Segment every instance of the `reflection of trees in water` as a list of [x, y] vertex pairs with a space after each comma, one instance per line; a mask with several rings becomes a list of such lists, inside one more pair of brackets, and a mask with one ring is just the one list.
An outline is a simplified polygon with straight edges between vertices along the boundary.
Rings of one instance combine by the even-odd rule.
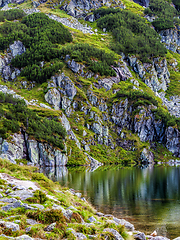
[[134, 214], [138, 211], [143, 212], [145, 207], [147, 211], [153, 207], [158, 214], [160, 206], [167, 203], [173, 199], [177, 200], [180, 196], [179, 182], [180, 176], [180, 168], [174, 167], [150, 167], [152, 168], [140, 169], [136, 168], [128, 169], [111, 170], [103, 171], [99, 171], [98, 169], [94, 172], [81, 172], [74, 170], [70, 170], [68, 174], [64, 176], [61, 182], [64, 184], [66, 183], [70, 186], [76, 189], [81, 191], [90, 198], [92, 203], [98, 206], [103, 205], [108, 206], [113, 209], [115, 205], [119, 205], [129, 208], [130, 214]]
[[180, 195], [180, 189], [179, 185], [180, 175], [180, 167], [164, 167], [162, 166], [153, 168], [153, 167], [148, 168], [144, 169], [134, 168], [128, 169], [124, 169], [101, 171], [97, 170], [93, 172], [88, 171], [83, 168], [73, 168], [68, 171], [66, 167], [62, 166], [63, 167], [51, 168], [46, 168], [43, 172], [51, 179], [56, 181], [60, 181], [62, 185], [67, 185], [81, 191], [85, 194], [94, 199], [95, 204], [102, 204], [108, 202], [114, 204], [114, 201], [119, 201], [122, 203], [133, 202], [135, 203], [141, 201], [153, 202], [156, 201], [168, 201], [173, 199], [175, 200], [179, 199]]
[[119, 169], [115, 170], [111, 169], [106, 170], [102, 167], [92, 172], [84, 167], [67, 169], [66, 167], [50, 168], [43, 171], [48, 177], [55, 181], [58, 181], [62, 184], [81, 191], [85, 196], [87, 196], [90, 202], [102, 211], [109, 213], [114, 213], [117, 217], [131, 216], [135, 217], [137, 221], [141, 221], [141, 224], [151, 222], [151, 226], [159, 228], [161, 232], [165, 237], [166, 227], [164, 226], [156, 226], [156, 223], [165, 219], [173, 212], [173, 217], [176, 213], [178, 217], [180, 213], [180, 208], [178, 208], [174, 211], [175, 207], [177, 207], [177, 200], [180, 200], [180, 167], [167, 167], [159, 166], [157, 167], [150, 167], [143, 169], [136, 168], [126, 169]]

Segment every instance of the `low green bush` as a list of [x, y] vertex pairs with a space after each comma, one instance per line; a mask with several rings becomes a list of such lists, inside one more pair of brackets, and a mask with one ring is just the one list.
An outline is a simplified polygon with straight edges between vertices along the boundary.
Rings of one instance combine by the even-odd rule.
[[59, 222], [62, 223], [66, 222], [65, 217], [63, 215], [62, 211], [57, 209], [50, 209], [52, 210], [42, 211], [39, 210], [35, 211], [28, 211], [26, 214], [27, 217], [41, 222], [46, 224], [50, 224], [55, 222]]
[[115, 11], [112, 9], [99, 9], [95, 11], [97, 15], [98, 13], [101, 17], [97, 21], [97, 26], [102, 29], [106, 28], [107, 31], [111, 31], [115, 39], [115, 43], [112, 42], [111, 46], [113, 50], [119, 54], [122, 52], [126, 54], [134, 54], [138, 55], [140, 59], [144, 62], [148, 62], [150, 57], [157, 56], [165, 56], [167, 50], [160, 41], [160, 38], [156, 31], [148, 26], [143, 18], [131, 12], [132, 11], [122, 10]]
[[38, 203], [42, 204], [46, 202], [48, 199], [46, 196], [46, 194], [40, 190], [36, 190], [33, 197], [31, 197], [25, 200], [32, 203]]
[[[150, 16], [155, 15], [158, 17], [158, 18], [153, 21], [153, 23], [152, 23], [156, 30], [159, 31], [166, 29], [172, 28], [174, 27], [174, 23], [179, 24], [180, 22], [177, 20], [173, 18], [177, 16], [177, 12], [176, 10], [172, 5], [171, 7], [170, 2], [162, 0], [151, 0], [149, 6], [149, 7], [144, 10], [144, 13], [150, 15]], [[173, 2], [177, 7], [180, 6], [179, 0], [174, 0]]]
[[156, 99], [147, 93], [146, 92], [142, 92], [138, 90], [133, 90], [127, 91], [121, 90], [117, 92], [116, 97], [120, 98], [121, 97], [126, 97], [130, 100], [135, 101], [134, 106], [136, 107], [140, 105], [149, 105], [154, 104], [152, 105], [158, 106], [158, 103]]
[[12, 21], [10, 20], [20, 19], [25, 16], [25, 14], [23, 10], [17, 9], [9, 9], [11, 10], [4, 11], [0, 11], [0, 22], [4, 22], [6, 20]]
[[115, 55], [108, 53], [107, 53], [103, 50], [97, 48], [85, 43], [81, 43], [77, 44], [73, 44], [63, 47], [58, 54], [60, 58], [60, 56], [66, 57], [65, 56], [69, 54], [71, 58], [78, 62], [85, 62], [89, 70], [90, 70], [101, 75], [111, 76], [115, 76], [116, 75], [114, 70], [112, 69], [111, 65], [112, 65], [116, 66], [115, 57]]
[[[46, 117], [42, 117], [38, 115], [38, 113], [30, 109], [28, 109], [24, 101], [15, 98], [11, 95], [7, 95], [0, 92], [0, 110], [1, 114], [0, 119], [0, 136], [5, 139], [12, 133], [22, 131], [26, 131], [29, 136], [34, 138], [40, 141], [44, 141], [49, 143], [56, 147], [61, 148], [59, 149], [64, 149], [63, 139], [65, 139], [66, 135], [66, 131], [58, 120], [51, 118], [47, 119]], [[4, 109], [5, 105], [9, 111], [5, 111]]]
[[13, 41], [18, 40], [22, 41], [26, 48], [26, 52], [21, 55], [17, 55], [10, 63], [15, 67], [20, 68], [24, 68], [21, 72], [21, 76], [25, 76], [28, 80], [35, 81], [39, 83], [44, 82], [57, 72], [64, 66], [60, 58], [58, 60], [56, 57], [56, 53], [55, 44], [62, 44], [72, 41], [72, 36], [70, 32], [60, 23], [56, 21], [51, 19], [43, 13], [36, 13], [23, 17], [22, 22], [6, 22], [1, 25], [0, 32], [2, 36], [0, 39], [0, 50], [6, 49]]

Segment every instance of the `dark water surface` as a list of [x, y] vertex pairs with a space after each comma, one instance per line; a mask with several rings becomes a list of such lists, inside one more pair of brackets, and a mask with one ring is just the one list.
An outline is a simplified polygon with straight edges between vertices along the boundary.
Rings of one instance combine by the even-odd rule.
[[112, 214], [119, 218], [123, 218], [135, 225], [136, 230], [142, 231], [149, 234], [156, 230], [158, 234], [172, 239], [176, 237], [180, 236], [180, 167], [160, 166], [152, 166], [144, 169], [137, 168], [125, 169], [117, 169], [102, 167], [99, 168], [94, 171], [89, 171], [86, 169], [74, 168], [67, 170], [65, 167], [56, 169], [46, 169], [45, 174], [50, 178], [61, 183], [63, 186], [67, 186], [76, 190], [79, 190], [95, 208], [99, 211]]

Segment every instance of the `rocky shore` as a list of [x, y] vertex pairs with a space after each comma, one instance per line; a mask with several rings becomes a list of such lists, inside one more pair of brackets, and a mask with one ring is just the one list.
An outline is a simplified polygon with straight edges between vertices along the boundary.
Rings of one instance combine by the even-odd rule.
[[118, 240], [127, 239], [136, 239], [143, 240], [147, 239], [156, 240], [169, 240], [165, 237], [157, 236], [156, 231], [150, 235], [135, 230], [133, 225], [124, 219], [119, 219], [109, 214], [107, 215], [97, 211], [91, 206], [81, 194], [73, 189], [63, 188], [58, 183], [54, 183], [42, 174], [37, 172], [37, 168], [24, 165], [13, 164], [5, 160], [1, 160], [0, 163], [1, 167], [0, 180], [0, 203], [1, 207], [0, 214], [0, 239], [21, 239], [25, 240], [36, 239], [103, 239], [114, 239]]

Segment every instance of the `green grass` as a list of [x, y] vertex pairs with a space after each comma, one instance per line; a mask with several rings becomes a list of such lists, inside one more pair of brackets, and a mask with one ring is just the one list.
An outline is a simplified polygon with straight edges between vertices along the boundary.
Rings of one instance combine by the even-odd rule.
[[[170, 83], [168, 88], [166, 92], [167, 93], [166, 95], [167, 97], [175, 95], [180, 95], [180, 74], [179, 70], [180, 66], [180, 55], [177, 53], [171, 52], [173, 51], [168, 51], [168, 52], [166, 56], [166, 57], [168, 64], [168, 68], [170, 72]], [[176, 66], [177, 71], [176, 71], [170, 66], [174, 61], [174, 59], [176, 59], [178, 63], [177, 68]]]
[[136, 14], [141, 15], [139, 16], [144, 16], [144, 8], [140, 5], [136, 3], [131, 0], [122, 0], [122, 3], [125, 4], [127, 10], [129, 10]]

